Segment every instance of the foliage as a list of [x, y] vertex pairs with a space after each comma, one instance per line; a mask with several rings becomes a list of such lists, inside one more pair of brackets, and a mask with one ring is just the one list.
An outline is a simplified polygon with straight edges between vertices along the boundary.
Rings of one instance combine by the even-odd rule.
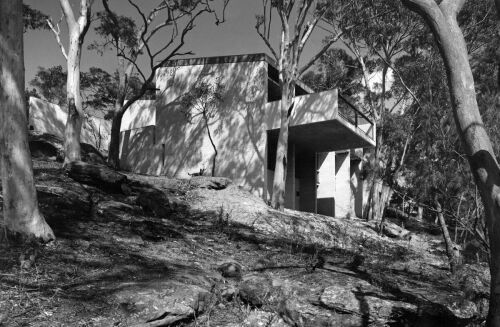
[[361, 91], [361, 73], [359, 63], [343, 49], [334, 48], [327, 51], [318, 61], [315, 66], [315, 70], [307, 72], [301, 80], [318, 92], [337, 88], [342, 93], [353, 96]]
[[181, 101], [185, 114], [187, 120], [191, 123], [198, 117], [202, 116], [205, 119], [211, 121], [220, 117], [220, 105], [224, 100], [225, 87], [218, 77], [212, 82], [202, 81], [198, 83], [187, 93], [182, 97]]
[[67, 74], [61, 65], [48, 68], [38, 67], [38, 71], [33, 80], [29, 84], [37, 89], [38, 92], [42, 95], [44, 99], [55, 104], [62, 105], [66, 103], [66, 84]]
[[36, 9], [33, 9], [30, 5], [23, 4], [23, 14], [24, 32], [30, 29], [32, 30], [39, 29], [49, 29], [49, 28], [46, 22], [49, 16]]
[[123, 52], [126, 46], [128, 48], [133, 48], [138, 45], [136, 36], [137, 32], [137, 27], [135, 21], [129, 17], [116, 15], [116, 20], [115, 22], [107, 12], [97, 12], [97, 18], [100, 24], [95, 29], [97, 35], [104, 39], [104, 43], [99, 43], [96, 39], [89, 47], [90, 50], [96, 50], [102, 55], [105, 50], [110, 50], [114, 41], [113, 35], [117, 35], [123, 43], [121, 46]]
[[[199, 118], [205, 128], [214, 151], [214, 155], [212, 161], [212, 171], [211, 175], [215, 176], [216, 163], [218, 152], [213, 136], [219, 134], [223, 128], [223, 120], [226, 114], [219, 108], [222, 108], [221, 104], [224, 102], [225, 92], [225, 87], [219, 77], [212, 80], [201, 80], [187, 93], [182, 97], [180, 101], [184, 109], [185, 116], [189, 123], [193, 123]], [[215, 131], [211, 131], [211, 125], [216, 125]]]
[[[83, 99], [83, 106], [88, 111], [92, 111], [93, 115], [103, 112], [105, 117], [110, 118], [109, 112], [114, 104], [117, 96], [118, 81], [118, 77], [117, 73], [112, 75], [100, 68], [95, 67], [91, 67], [88, 72], [81, 72], [81, 91]], [[30, 92], [32, 96], [40, 97], [50, 102], [63, 106], [66, 104], [66, 82], [67, 74], [63, 67], [59, 65], [48, 68], [38, 67], [38, 71], [32, 81], [28, 84], [34, 88]], [[136, 75], [132, 75], [129, 84], [129, 90], [127, 94], [131, 94], [137, 91], [142, 85], [140, 78]], [[145, 96], [149, 98], [155, 95], [152, 91]]]

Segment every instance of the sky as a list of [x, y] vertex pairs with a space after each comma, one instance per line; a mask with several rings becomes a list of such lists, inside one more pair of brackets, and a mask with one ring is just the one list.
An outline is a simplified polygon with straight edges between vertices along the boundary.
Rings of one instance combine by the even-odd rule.
[[[261, 0], [230, 0], [225, 16], [226, 23], [216, 26], [212, 17], [206, 16], [200, 19], [188, 37], [184, 49], [193, 51], [196, 57], [233, 55], [265, 52], [270, 54], [266, 46], [255, 31], [256, 15], [262, 13]], [[26, 83], [33, 79], [39, 66], [48, 68], [57, 65], [65, 66], [65, 60], [51, 30], [27, 31], [24, 37], [25, 53]], [[81, 63], [82, 71], [86, 71], [91, 67], [98, 67], [112, 73], [116, 68], [116, 58], [111, 51], [101, 56], [97, 52], [87, 50], [88, 45], [94, 40], [98, 39], [94, 31], [96, 24], [92, 24], [85, 40]], [[25, 3], [51, 16], [53, 21], [57, 22], [61, 16], [61, 11], [58, 0], [24, 0]], [[326, 33], [319, 29], [311, 37], [302, 56], [302, 62], [307, 62], [321, 46]], [[132, 17], [137, 20], [138, 16], [135, 11], [126, 0], [110, 0], [110, 7], [119, 14]], [[161, 0], [136, 0], [135, 2], [141, 6], [147, 12]], [[101, 0], [95, 0], [92, 10], [93, 13], [103, 10]], [[63, 32], [62, 39], [66, 45], [67, 37], [64, 20], [60, 25]], [[70, 0], [77, 16], [79, 11], [79, 0]], [[168, 34], [159, 34], [155, 40], [158, 45], [167, 38]], [[276, 27], [273, 31], [275, 36], [279, 36], [279, 31]]]

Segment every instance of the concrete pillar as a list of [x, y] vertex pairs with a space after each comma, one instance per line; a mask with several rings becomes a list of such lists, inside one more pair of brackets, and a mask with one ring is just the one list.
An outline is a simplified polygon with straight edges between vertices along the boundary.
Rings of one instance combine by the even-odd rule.
[[335, 154], [335, 217], [343, 217], [350, 216], [352, 212], [351, 201], [352, 197], [351, 182], [350, 159], [350, 152], [339, 152]]
[[335, 182], [336, 160], [335, 152], [326, 152], [324, 153], [318, 153], [316, 157], [317, 177], [317, 188], [316, 193], [317, 209], [317, 213], [330, 216], [335, 216], [336, 201], [335, 196]]

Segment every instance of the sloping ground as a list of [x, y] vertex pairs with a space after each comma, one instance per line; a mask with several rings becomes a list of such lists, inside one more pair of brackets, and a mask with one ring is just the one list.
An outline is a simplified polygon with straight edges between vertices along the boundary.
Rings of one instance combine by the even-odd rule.
[[[430, 244], [424, 236], [414, 235], [406, 240], [395, 240], [379, 236], [368, 223], [359, 220], [337, 219], [318, 215], [288, 211], [282, 213], [269, 209], [262, 201], [222, 179], [198, 178], [187, 181], [126, 174], [133, 183], [148, 183], [167, 194], [167, 201], [144, 201], [144, 194], [112, 194], [75, 182], [64, 174], [56, 162], [35, 161], [36, 178], [42, 211], [58, 237], [57, 241], [47, 245], [0, 245], [0, 325], [11, 326], [351, 326], [461, 326], [480, 324], [486, 313], [487, 269], [481, 266], [466, 266], [454, 278], [449, 275], [442, 249]], [[163, 206], [164, 211], [150, 210], [154, 205]]]

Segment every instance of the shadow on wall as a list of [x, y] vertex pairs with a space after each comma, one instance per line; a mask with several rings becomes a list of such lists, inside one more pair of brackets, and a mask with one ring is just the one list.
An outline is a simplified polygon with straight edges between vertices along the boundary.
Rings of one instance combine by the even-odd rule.
[[[64, 133], [67, 117], [67, 113], [64, 107], [30, 96], [29, 101], [29, 129], [37, 132], [50, 134], [58, 137], [64, 140]], [[109, 141], [111, 126], [110, 122], [105, 120], [94, 117], [90, 117], [84, 121], [81, 134], [81, 142], [90, 144], [100, 150], [106, 150]]]
[[264, 108], [267, 80], [265, 62], [250, 62], [246, 63], [169, 67], [161, 70], [157, 79], [160, 89], [168, 88], [158, 103], [156, 121], [156, 133], [157, 143], [164, 144], [164, 168], [161, 174], [173, 177], [188, 178], [189, 174], [196, 173], [203, 169], [207, 172], [211, 170], [213, 151], [202, 117], [190, 124], [185, 116], [186, 108], [182, 107], [181, 100], [185, 90], [189, 90], [199, 81], [218, 78], [225, 87], [223, 101], [210, 123], [209, 127], [213, 136], [218, 152], [215, 174], [233, 179], [237, 183], [246, 187], [251, 191], [262, 191], [264, 172], [265, 134]]

